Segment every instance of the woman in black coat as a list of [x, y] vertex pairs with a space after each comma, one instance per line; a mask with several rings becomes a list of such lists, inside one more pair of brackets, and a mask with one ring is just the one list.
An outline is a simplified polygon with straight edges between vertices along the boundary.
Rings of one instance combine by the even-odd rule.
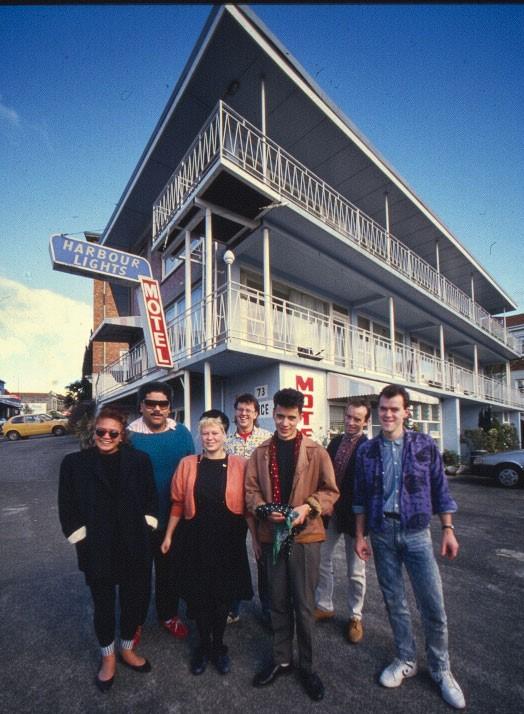
[[76, 548], [79, 568], [84, 574], [92, 595], [94, 607], [94, 627], [101, 648], [102, 664], [94, 682], [100, 691], [106, 691], [112, 686], [116, 669], [115, 638], [115, 599], [117, 586], [120, 602], [120, 662], [138, 672], [149, 672], [151, 667], [147, 659], [136, 654], [133, 648], [133, 638], [138, 626], [142, 623], [149, 602], [151, 565], [150, 532], [157, 526], [157, 499], [151, 463], [148, 456], [126, 444], [126, 420], [121, 412], [113, 408], [103, 408], [95, 422], [94, 447], [67, 455], [61, 463], [58, 500], [60, 522], [65, 536]]

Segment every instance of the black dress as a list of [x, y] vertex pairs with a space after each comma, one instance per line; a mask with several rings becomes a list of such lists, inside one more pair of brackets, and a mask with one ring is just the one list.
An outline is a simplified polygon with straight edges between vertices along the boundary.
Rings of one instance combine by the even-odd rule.
[[181, 596], [195, 609], [205, 605], [211, 600], [230, 603], [234, 600], [251, 599], [253, 595], [246, 546], [247, 525], [244, 517], [232, 513], [225, 504], [227, 458], [219, 460], [211, 460], [203, 458], [198, 462], [195, 484], [196, 515], [184, 523], [183, 537], [180, 542], [178, 580]]

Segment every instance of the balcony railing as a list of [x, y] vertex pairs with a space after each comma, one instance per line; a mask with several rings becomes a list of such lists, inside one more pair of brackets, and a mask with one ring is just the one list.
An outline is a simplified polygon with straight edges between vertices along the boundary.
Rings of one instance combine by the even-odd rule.
[[503, 323], [491, 315], [439, 272], [307, 168], [240, 115], [220, 101], [215, 110], [198, 134], [153, 206], [153, 246], [157, 244], [173, 219], [209, 169], [220, 158], [228, 160], [275, 191], [282, 198], [299, 206], [335, 230], [345, 239], [360, 246], [363, 250], [383, 262], [438, 299], [450, 309], [468, 319], [478, 327], [518, 352], [520, 343], [505, 330]]
[[[310, 360], [325, 368], [331, 368], [343, 373], [401, 381], [419, 388], [426, 387], [524, 409], [524, 397], [516, 388], [508, 388], [505, 382], [486, 377], [462, 366], [400, 343], [393, 345], [390, 340], [303, 306], [275, 297], [271, 299], [270, 310], [266, 311], [265, 295], [261, 292], [233, 282], [230, 288], [222, 287], [206, 300], [202, 299], [168, 324], [168, 333], [174, 362], [183, 366], [189, 365], [190, 361], [204, 358], [209, 351], [227, 342], [230, 347], [263, 349], [267, 356], [278, 360], [289, 356]], [[123, 385], [145, 377], [156, 368], [148, 360], [144, 342], [135, 347], [99, 374], [96, 393], [103, 395], [121, 389]]]

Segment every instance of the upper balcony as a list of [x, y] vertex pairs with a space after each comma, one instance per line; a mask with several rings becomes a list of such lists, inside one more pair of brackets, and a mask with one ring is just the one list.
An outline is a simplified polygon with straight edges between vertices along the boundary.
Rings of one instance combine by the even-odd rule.
[[153, 248], [159, 246], [173, 228], [212, 169], [219, 163], [239, 172], [244, 181], [253, 180], [277, 200], [298, 208], [333, 231], [343, 241], [358, 248], [379, 263], [435, 299], [441, 304], [514, 352], [520, 353], [520, 343], [506, 330], [502, 321], [491, 314], [431, 265], [301, 163], [236, 112], [220, 101], [191, 145], [154, 204], [153, 209]]
[[[274, 297], [268, 302], [262, 292], [232, 282], [229, 288], [224, 287], [213, 293], [208, 300], [201, 300], [170, 323], [168, 329], [173, 361], [181, 368], [194, 368], [205, 360], [215, 360], [213, 370], [223, 374], [234, 372], [239, 366], [232, 352], [239, 354], [244, 364], [249, 354], [253, 360], [279, 360], [302, 361], [344, 374], [401, 382], [439, 394], [450, 394], [524, 409], [524, 396], [516, 389], [507, 387], [504, 381], [486, 377], [449, 360], [430, 355], [408, 345], [396, 343], [393, 347], [389, 339], [375, 336], [340, 319], [335, 319], [291, 302]], [[148, 362], [146, 346], [141, 342], [99, 374], [96, 389], [99, 396], [115, 395], [142, 378], [153, 374], [156, 368]]]

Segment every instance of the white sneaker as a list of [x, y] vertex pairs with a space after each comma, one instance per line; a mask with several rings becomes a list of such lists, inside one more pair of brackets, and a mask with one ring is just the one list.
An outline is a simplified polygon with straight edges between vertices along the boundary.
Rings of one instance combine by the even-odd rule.
[[431, 676], [440, 688], [441, 695], [445, 702], [456, 709], [464, 709], [466, 705], [465, 698], [460, 687], [450, 671], [446, 671], [439, 673], [432, 673]]
[[399, 686], [405, 678], [413, 677], [417, 672], [417, 664], [413, 661], [404, 661], [396, 658], [390, 665], [383, 670], [379, 680], [381, 685], [388, 688], [394, 688]]

